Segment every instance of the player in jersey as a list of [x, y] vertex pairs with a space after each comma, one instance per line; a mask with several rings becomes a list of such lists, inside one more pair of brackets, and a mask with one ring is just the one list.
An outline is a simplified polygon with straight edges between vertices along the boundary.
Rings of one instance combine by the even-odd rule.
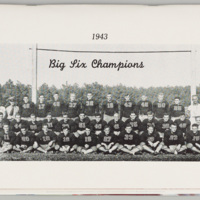
[[135, 133], [132, 129], [132, 126], [129, 124], [127, 124], [124, 131], [123, 130], [120, 136], [119, 143], [120, 144], [118, 149], [122, 151], [123, 152], [133, 155], [138, 152], [142, 150], [140, 144], [139, 146], [140, 142], [139, 135]]
[[110, 127], [106, 125], [104, 128], [104, 131], [99, 135], [99, 139], [97, 147], [99, 151], [103, 152], [104, 153], [110, 153], [110, 154], [117, 150], [119, 147], [119, 143], [118, 139], [111, 131]]
[[37, 121], [36, 118], [35, 114], [31, 114], [30, 119], [30, 120], [31, 121], [27, 122], [28, 130], [29, 131], [35, 135], [36, 135], [41, 131], [42, 127], [42, 122], [41, 121]]
[[48, 129], [48, 125], [47, 124], [43, 124], [42, 126], [42, 130], [36, 137], [35, 141], [33, 145], [33, 148], [38, 151], [44, 153], [46, 153], [50, 151], [54, 150], [55, 146], [55, 142], [57, 138], [55, 134], [55, 133]]
[[35, 113], [37, 117], [37, 120], [44, 120], [46, 117], [47, 113], [49, 109], [49, 105], [45, 102], [45, 99], [43, 94], [40, 94], [38, 103], [36, 104], [35, 109]]
[[159, 154], [159, 153], [163, 146], [163, 144], [162, 140], [157, 131], [155, 131], [155, 127], [151, 125], [149, 125], [146, 131], [144, 131], [140, 137], [141, 142], [140, 144], [142, 148], [143, 151], [146, 151], [152, 154], [156, 154], [155, 155]]
[[125, 121], [125, 126], [128, 124], [130, 124], [132, 128], [132, 130], [138, 134], [139, 134], [139, 133], [141, 130], [141, 123], [142, 125], [141, 121], [137, 116], [135, 112], [132, 112], [130, 115], [129, 119]]
[[9, 120], [5, 119], [4, 120], [3, 113], [0, 112], [0, 132], [4, 131], [3, 130], [3, 125], [6, 124], [10, 124]]
[[164, 134], [166, 131], [167, 130], [171, 129], [170, 128], [170, 126], [173, 122], [170, 118], [169, 114], [167, 113], [165, 113], [163, 117], [163, 119], [159, 120], [156, 125], [156, 129], [158, 132], [161, 138], [164, 139]]
[[79, 115], [79, 118], [75, 120], [77, 130], [75, 134], [76, 138], [77, 137], [80, 135], [84, 134], [85, 132], [86, 126], [87, 128], [90, 124], [90, 122], [89, 118], [85, 116], [85, 114], [81, 111]]
[[146, 131], [149, 126], [153, 126], [154, 128], [155, 129], [158, 122], [154, 117], [154, 115], [152, 111], [149, 111], [147, 114], [147, 119], [146, 119], [142, 122], [141, 129], [142, 131]]
[[97, 151], [97, 139], [96, 135], [91, 133], [92, 128], [88, 126], [88, 127], [85, 128], [85, 132], [81, 135], [80, 135], [78, 139], [78, 143], [77, 152], [85, 154], [89, 154]]
[[95, 118], [92, 122], [91, 120], [91, 124], [93, 131], [95, 134], [96, 135], [98, 136], [104, 129], [104, 127], [107, 125], [106, 120], [105, 122], [102, 118], [101, 120], [101, 115], [100, 113], [96, 113], [95, 116]]
[[56, 91], [56, 93], [54, 93], [52, 103], [50, 106], [50, 110], [52, 114], [52, 117], [57, 119], [59, 121], [61, 119], [63, 110], [65, 109], [65, 106], [63, 102], [59, 97], [59, 95]]
[[30, 101], [28, 96], [27, 95], [23, 97], [23, 101], [20, 107], [20, 111], [21, 117], [23, 120], [29, 121], [30, 119], [30, 115], [35, 112], [35, 107], [34, 103]]
[[109, 122], [108, 125], [109, 125], [111, 129], [111, 133], [112, 131], [114, 135], [118, 136], [120, 133], [120, 132], [124, 130], [124, 123], [121, 119], [120, 121], [119, 114], [117, 113], [114, 114], [114, 119]]
[[186, 137], [186, 131], [187, 133], [190, 129], [191, 122], [187, 119], [186, 118], [185, 113], [183, 113], [180, 115], [180, 119], [175, 120], [175, 122], [177, 125], [177, 129], [182, 131], [184, 138]]
[[0, 149], [0, 153], [4, 153], [9, 152], [13, 149], [13, 145], [15, 145], [16, 137], [16, 136], [11, 130], [10, 132], [9, 126], [8, 124], [4, 124], [3, 126], [3, 130], [0, 134], [0, 141], [1, 145]]
[[10, 125], [11, 127], [11, 131], [13, 131], [17, 136], [19, 134], [21, 130], [21, 126], [23, 125], [27, 125], [27, 121], [21, 119], [21, 115], [19, 114], [17, 114], [15, 118], [11, 123]]
[[123, 122], [124, 122], [129, 119], [130, 115], [132, 112], [136, 112], [137, 111], [135, 102], [130, 100], [130, 96], [128, 93], [127, 96], [126, 94], [124, 98], [126, 99], [121, 103], [121, 110], [120, 108], [121, 114], [121, 118]]
[[197, 124], [193, 124], [192, 126], [192, 130], [187, 132], [186, 137], [187, 146], [188, 150], [189, 150], [196, 153], [200, 153], [200, 131], [198, 131], [198, 126]]
[[174, 105], [173, 103], [170, 107], [170, 112], [171, 120], [174, 121], [180, 118], [180, 115], [183, 113], [185, 113], [185, 109], [183, 105], [179, 104], [181, 103], [180, 98], [181, 97], [175, 97], [174, 100]]
[[164, 95], [163, 93], [159, 93], [158, 96], [158, 100], [153, 103], [153, 111], [155, 119], [159, 121], [160, 120], [163, 118], [165, 112], [166, 113], [167, 113], [169, 108], [169, 103], [165, 100], [164, 99]]
[[108, 93], [110, 94], [107, 94], [107, 99], [103, 102], [102, 107], [102, 117], [107, 123], [112, 120], [114, 119], [114, 114], [117, 113], [118, 113], [118, 105], [116, 101], [112, 99], [112, 94]]
[[147, 97], [146, 95], [142, 95], [141, 100], [137, 103], [137, 107], [139, 116], [139, 119], [142, 121], [147, 118], [147, 112], [152, 111], [152, 104], [148, 99], [147, 101]]
[[18, 134], [16, 138], [15, 145], [13, 146], [13, 150], [14, 150], [21, 153], [27, 153], [32, 151], [33, 149], [34, 139], [35, 141], [35, 136], [32, 132], [28, 131], [26, 126], [24, 125], [22, 125], [20, 133]]
[[185, 153], [185, 151], [187, 148], [185, 144], [184, 143], [184, 138], [182, 132], [179, 130], [177, 130], [177, 125], [176, 123], [172, 123], [170, 126], [170, 129], [165, 132], [164, 137], [164, 145], [162, 149], [166, 152], [169, 153], [176, 154], [181, 153]]
[[68, 126], [64, 126], [62, 129], [61, 133], [57, 136], [57, 138], [55, 148], [56, 150], [62, 152], [67, 153], [72, 152], [77, 149], [77, 145], [76, 142], [77, 144], [76, 138], [70, 131]]
[[47, 113], [47, 116], [45, 120], [44, 119], [42, 123], [47, 125], [48, 129], [49, 130], [55, 132], [58, 136], [59, 133], [56, 128], [57, 128], [58, 120], [52, 117], [52, 115], [49, 111], [49, 113]]
[[82, 107], [83, 111], [90, 120], [94, 120], [95, 118], [95, 114], [99, 112], [99, 106], [98, 102], [93, 99], [93, 96], [91, 92], [90, 92], [88, 93], [87, 94], [87, 98], [84, 102], [83, 100]]
[[76, 132], [76, 128], [77, 130], [76, 126], [77, 126], [75, 122], [73, 120], [69, 119], [68, 114], [65, 112], [63, 112], [63, 115], [62, 120], [57, 123], [56, 128], [56, 132], [62, 132], [66, 126], [69, 130], [71, 134], [72, 133]]
[[70, 99], [68, 103], [67, 101], [66, 108], [66, 110], [68, 114], [68, 117], [73, 120], [76, 120], [80, 113], [81, 106], [79, 102], [76, 100], [76, 96], [75, 93], [71, 93], [70, 95]]

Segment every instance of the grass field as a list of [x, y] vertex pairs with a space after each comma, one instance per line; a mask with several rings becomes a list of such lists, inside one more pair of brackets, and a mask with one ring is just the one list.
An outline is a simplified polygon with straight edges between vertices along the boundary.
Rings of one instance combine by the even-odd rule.
[[109, 155], [99, 154], [94, 154], [86, 155], [73, 153], [67, 154], [61, 153], [57, 154], [47, 153], [49, 154], [35, 153], [28, 153], [24, 154], [16, 153], [6, 153], [0, 155], [0, 160], [3, 161], [200, 161], [200, 155], [186, 154], [188, 155], [168, 155], [164, 154], [155, 156], [150, 154], [136, 155], [134, 156], [126, 154]]

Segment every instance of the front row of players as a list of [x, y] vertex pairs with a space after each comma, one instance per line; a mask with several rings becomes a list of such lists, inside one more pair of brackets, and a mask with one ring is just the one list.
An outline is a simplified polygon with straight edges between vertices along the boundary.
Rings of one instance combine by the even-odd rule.
[[76, 135], [70, 131], [68, 127], [64, 127], [62, 132], [58, 135], [48, 129], [48, 124], [42, 124], [42, 131], [36, 135], [29, 131], [28, 131], [26, 126], [22, 125], [18, 135], [9, 130], [9, 125], [4, 123], [2, 132], [0, 135], [1, 145], [0, 152], [2, 153], [14, 151], [19, 152], [39, 152], [46, 153], [50, 151], [69, 153], [75, 151], [79, 153], [88, 154], [94, 152], [102, 152], [108, 154], [122, 152], [133, 155], [140, 154], [145, 151], [155, 155], [159, 154], [160, 152], [172, 154], [184, 154], [188, 151], [196, 153], [200, 153], [200, 134], [197, 123], [192, 125], [192, 130], [190, 131], [184, 136], [181, 131], [177, 129], [177, 123], [172, 123], [169, 130], [164, 133], [164, 138], [160, 137], [159, 133], [154, 130], [154, 126], [148, 126], [147, 130], [140, 135], [132, 130], [132, 126], [130, 124], [126, 124], [125, 129], [117, 134], [111, 131], [110, 127], [106, 125], [101, 133], [95, 134], [89, 125], [82, 134]]

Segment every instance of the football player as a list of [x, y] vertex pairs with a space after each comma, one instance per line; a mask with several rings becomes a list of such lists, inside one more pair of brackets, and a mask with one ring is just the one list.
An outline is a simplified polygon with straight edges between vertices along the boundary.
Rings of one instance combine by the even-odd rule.
[[100, 113], [96, 113], [95, 116], [95, 120], [91, 121], [91, 125], [94, 132], [97, 136], [102, 132], [103, 132], [104, 128], [107, 124], [106, 121], [105, 122], [102, 118], [101, 120], [101, 115]]
[[30, 119], [30, 120], [31, 121], [27, 122], [28, 130], [29, 131], [35, 135], [37, 135], [42, 129], [42, 122], [41, 121], [37, 121], [36, 118], [35, 114], [31, 114]]
[[112, 131], [114, 135], [118, 136], [123, 129], [124, 131], [124, 123], [121, 119], [120, 121], [119, 114], [117, 113], [114, 114], [114, 119], [109, 122], [108, 125], [109, 125], [111, 129], [111, 133]]
[[15, 97], [11, 97], [9, 98], [8, 99], [8, 105], [6, 107], [6, 111], [7, 119], [11, 121], [14, 119], [15, 119], [17, 113], [18, 115], [19, 111], [19, 106], [17, 106], [15, 101], [14, 98]]
[[0, 132], [3, 131], [3, 125], [6, 124], [10, 124], [9, 120], [5, 119], [4, 120], [3, 113], [0, 112]]

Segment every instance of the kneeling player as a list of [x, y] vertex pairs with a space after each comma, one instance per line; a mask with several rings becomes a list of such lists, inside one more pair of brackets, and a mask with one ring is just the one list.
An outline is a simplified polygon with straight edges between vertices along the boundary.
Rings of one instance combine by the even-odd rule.
[[154, 126], [150, 125], [149, 127], [148, 125], [147, 131], [143, 131], [145, 132], [141, 135], [141, 141], [140, 146], [141, 144], [142, 149], [150, 153], [155, 154], [155, 155], [159, 153], [163, 146], [163, 142], [161, 142], [162, 140], [158, 133], [153, 129], [155, 129]]
[[79, 146], [77, 148], [77, 152], [87, 154], [94, 152], [96, 152], [97, 148], [96, 146], [97, 144], [97, 139], [95, 134], [91, 133], [91, 129], [90, 127], [86, 127], [85, 132], [84, 134], [83, 132], [83, 134], [79, 136], [78, 141], [79, 139]]
[[191, 151], [196, 153], [200, 153], [200, 131], [198, 131], [198, 124], [193, 124], [192, 126], [192, 130], [188, 132], [187, 131], [186, 138], [187, 146], [188, 150], [192, 150]]
[[120, 144], [118, 149], [126, 153], [132, 154], [133, 155], [137, 152], [141, 151], [142, 149], [140, 145], [139, 144], [139, 135], [133, 131], [132, 132], [132, 128], [130, 124], [127, 124], [125, 129], [121, 134], [119, 142]]
[[16, 144], [17, 145], [13, 146], [13, 150], [17, 151], [18, 152], [25, 152], [23, 153], [31, 152], [33, 150], [33, 146], [35, 137], [33, 133], [28, 131], [27, 130], [26, 126], [24, 125], [22, 125], [21, 128], [21, 130], [16, 139]]
[[185, 153], [185, 151], [187, 148], [185, 144], [184, 143], [184, 138], [182, 132], [179, 130], [177, 130], [177, 124], [173, 123], [170, 125], [170, 129], [165, 132], [164, 137], [164, 145], [162, 149], [167, 152], [169, 153], [176, 154], [181, 153]]
[[55, 147], [55, 149], [65, 153], [72, 152], [77, 148], [76, 142], [76, 138], [74, 134], [70, 133], [69, 128], [69, 127], [65, 126], [67, 127], [63, 127], [63, 131], [57, 136], [57, 143]]
[[51, 150], [54, 150], [56, 137], [55, 133], [51, 132], [53, 131], [48, 130], [48, 126], [47, 124], [43, 124], [42, 129], [42, 130], [36, 137], [36, 141], [34, 143], [33, 148], [38, 150], [39, 151], [43, 153], [46, 153]]
[[98, 143], [97, 148], [98, 148], [100, 152], [101, 151], [105, 153], [111, 153], [116, 150], [118, 149], [119, 145], [118, 141], [117, 136], [116, 136], [112, 133], [111, 132], [110, 127], [105, 125], [104, 130], [99, 136], [99, 145]]

